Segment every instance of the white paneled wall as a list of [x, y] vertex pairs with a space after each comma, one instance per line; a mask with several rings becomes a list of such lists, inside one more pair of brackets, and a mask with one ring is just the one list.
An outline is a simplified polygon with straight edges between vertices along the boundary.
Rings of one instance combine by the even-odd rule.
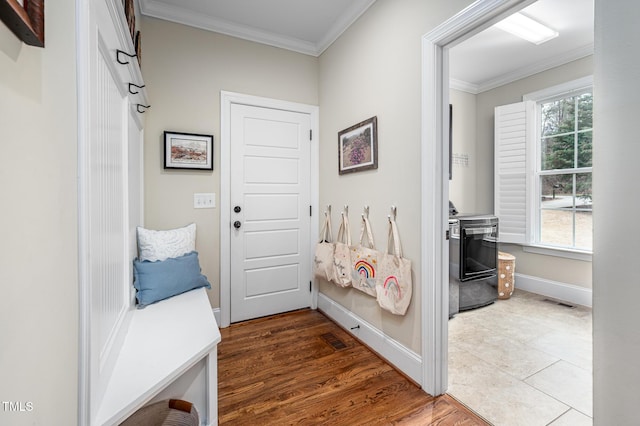
[[80, 382], [80, 423], [90, 425], [95, 423], [122, 350], [134, 310], [134, 299], [132, 261], [137, 256], [136, 227], [142, 225], [143, 203], [142, 161], [143, 113], [136, 108], [137, 104], [148, 105], [144, 88], [133, 94], [129, 90], [129, 83], [144, 85], [136, 59], [117, 52], [133, 52], [133, 44], [127, 27], [122, 4], [119, 0], [102, 0], [84, 4], [79, 9], [81, 25], [78, 52], [79, 114], [79, 214], [81, 343]]
[[127, 253], [128, 230], [126, 213], [128, 201], [126, 197], [127, 163], [126, 128], [126, 112], [128, 103], [125, 95], [121, 93], [111, 59], [103, 57], [101, 48], [96, 63], [97, 72], [95, 89], [96, 111], [93, 141], [90, 147], [90, 250], [91, 282], [98, 341], [100, 373], [108, 366], [111, 351], [117, 332], [129, 305], [128, 294], [129, 263]]

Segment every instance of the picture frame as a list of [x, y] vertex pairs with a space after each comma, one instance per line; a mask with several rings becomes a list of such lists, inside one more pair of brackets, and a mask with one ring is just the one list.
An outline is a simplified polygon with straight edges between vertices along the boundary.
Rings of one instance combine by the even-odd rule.
[[135, 40], [135, 31], [136, 23], [134, 0], [124, 0], [124, 6], [125, 16], [130, 33], [131, 39], [133, 43]]
[[164, 131], [164, 169], [183, 169], [206, 170], [213, 170], [213, 135], [200, 134], [169, 131]]
[[134, 42], [134, 46], [139, 66], [141, 67], [141, 32], [138, 30], [136, 33]]
[[340, 175], [350, 173], [378, 168], [377, 135], [377, 115], [338, 132], [338, 162]]
[[0, 18], [4, 23], [20, 40], [29, 45], [43, 48], [45, 44], [44, 17], [44, 0], [0, 0]]

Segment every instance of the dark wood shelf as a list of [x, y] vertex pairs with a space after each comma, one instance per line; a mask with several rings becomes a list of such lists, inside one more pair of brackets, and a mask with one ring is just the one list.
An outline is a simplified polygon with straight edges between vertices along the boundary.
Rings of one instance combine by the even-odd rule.
[[0, 18], [11, 31], [21, 40], [27, 44], [38, 47], [44, 47], [44, 0], [24, 0], [24, 6], [22, 6], [15, 0], [0, 0]]

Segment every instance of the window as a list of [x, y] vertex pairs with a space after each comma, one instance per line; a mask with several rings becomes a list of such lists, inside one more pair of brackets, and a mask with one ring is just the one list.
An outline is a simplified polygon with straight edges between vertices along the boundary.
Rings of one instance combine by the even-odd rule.
[[497, 107], [495, 111], [495, 213], [500, 219], [500, 238], [502, 242], [522, 244], [527, 248], [545, 247], [564, 252], [590, 253], [592, 246], [592, 112], [593, 102], [591, 77], [582, 79], [526, 95], [523, 102]]
[[536, 242], [540, 244], [572, 249], [592, 250], [592, 117], [593, 97], [590, 88], [560, 99], [539, 102], [537, 118], [539, 133], [537, 140], [537, 151], [540, 155], [536, 171], [537, 195], [537, 225], [535, 229]]

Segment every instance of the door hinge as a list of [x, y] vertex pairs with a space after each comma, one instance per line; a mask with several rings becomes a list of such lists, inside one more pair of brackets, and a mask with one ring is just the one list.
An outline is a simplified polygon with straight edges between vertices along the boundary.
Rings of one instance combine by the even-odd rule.
[[310, 141], [312, 141], [312, 129], [310, 129], [309, 134]]
[[310, 204], [309, 209], [310, 217], [312, 217], [312, 207]]
[[312, 292], [312, 281], [310, 281], [309, 284], [309, 292]]
[[450, 240], [450, 230], [446, 230], [445, 233], [445, 238], [446, 240]]

